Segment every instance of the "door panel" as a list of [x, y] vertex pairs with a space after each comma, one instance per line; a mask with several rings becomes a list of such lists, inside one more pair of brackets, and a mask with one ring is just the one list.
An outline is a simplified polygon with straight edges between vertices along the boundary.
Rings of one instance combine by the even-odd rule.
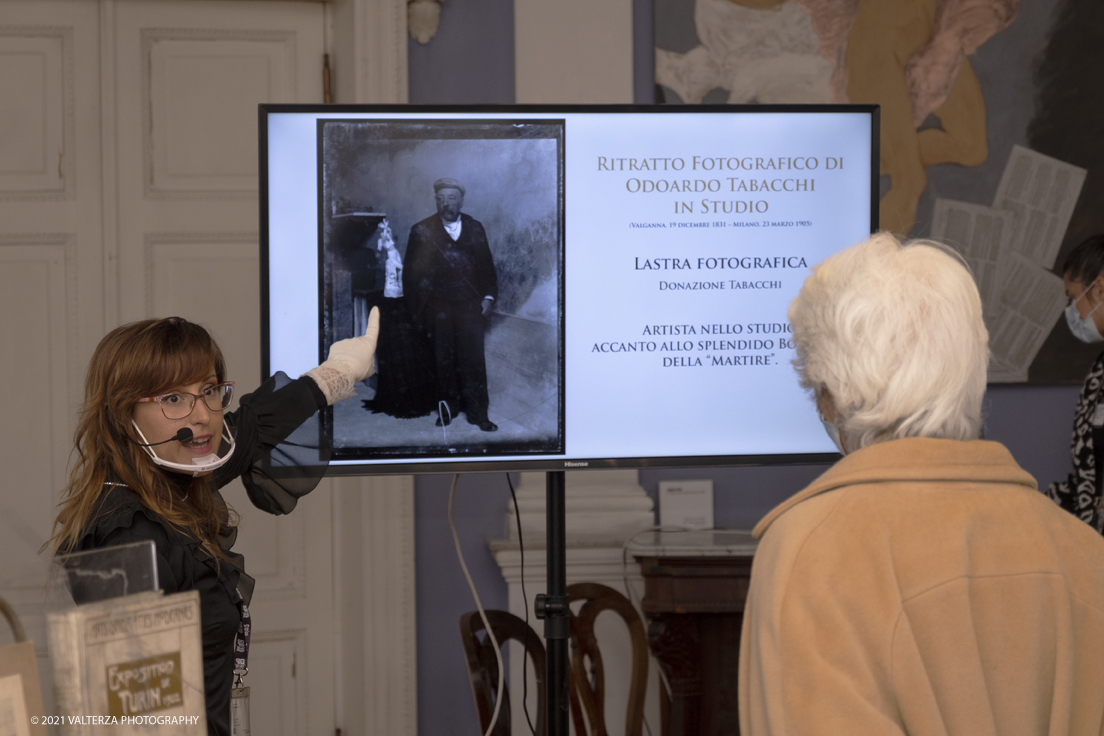
[[[147, 196], [177, 198], [191, 195], [204, 198], [230, 196], [255, 199], [257, 190], [257, 104], [265, 102], [301, 102], [296, 91], [296, 33], [292, 31], [224, 31], [143, 29], [141, 33], [141, 56], [149, 62], [143, 67], [142, 92], [149, 100], [143, 106], [143, 149]], [[316, 73], [320, 67], [319, 58], [309, 60]]]
[[0, 28], [0, 196], [7, 198], [37, 198], [60, 199], [72, 194], [72, 160], [64, 155], [73, 148], [73, 120], [65, 116], [72, 110], [73, 80], [72, 56], [73, 28], [64, 26], [42, 27], [9, 27]]

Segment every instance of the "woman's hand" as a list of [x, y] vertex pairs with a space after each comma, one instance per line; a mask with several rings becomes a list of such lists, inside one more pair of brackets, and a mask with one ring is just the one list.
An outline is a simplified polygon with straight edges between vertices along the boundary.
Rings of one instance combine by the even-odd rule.
[[373, 307], [370, 313], [365, 335], [337, 341], [332, 344], [326, 362], [322, 364], [348, 373], [354, 382], [364, 380], [375, 373], [375, 353], [379, 330], [379, 307]]
[[375, 352], [378, 338], [380, 317], [378, 308], [373, 307], [369, 316], [367, 328], [364, 335], [337, 341], [332, 344], [326, 362], [304, 374], [313, 379], [326, 396], [328, 404], [332, 405], [342, 400], [355, 396], [355, 383], [364, 380], [375, 373]]

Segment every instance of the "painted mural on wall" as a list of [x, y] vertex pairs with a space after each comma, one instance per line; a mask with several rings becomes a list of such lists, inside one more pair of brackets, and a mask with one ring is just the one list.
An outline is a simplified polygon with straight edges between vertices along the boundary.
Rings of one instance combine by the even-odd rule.
[[1060, 270], [1066, 254], [1087, 236], [1104, 231], [1104, 215], [1097, 206], [1102, 188], [1092, 174], [1104, 152], [1097, 140], [1101, 103], [1092, 93], [1104, 53], [1091, 35], [1104, 24], [1104, 4], [1075, 0], [655, 0], [657, 100], [664, 102], [707, 103], [878, 103], [881, 107], [881, 227], [898, 233], [943, 240], [963, 254], [978, 281], [990, 333], [992, 382], [1079, 383], [1098, 351], [1072, 338], [1061, 316], [1066, 303]]

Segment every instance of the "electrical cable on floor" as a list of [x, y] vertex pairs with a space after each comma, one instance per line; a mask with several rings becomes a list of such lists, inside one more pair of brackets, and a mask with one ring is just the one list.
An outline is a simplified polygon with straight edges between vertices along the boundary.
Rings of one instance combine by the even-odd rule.
[[475, 586], [464, 559], [459, 538], [455, 524], [453, 511], [454, 505], [454, 497], [460, 474], [455, 474], [450, 489], [448, 507], [448, 519], [454, 542], [458, 559], [474, 599], [481, 618], [495, 654], [498, 668], [498, 681], [495, 707], [487, 729], [483, 736], [490, 736], [494, 730], [501, 708], [504, 690], [504, 667], [499, 644], [496, 640]]
[[[514, 506], [515, 516], [518, 535], [520, 559], [520, 570], [521, 588], [524, 607], [524, 620], [526, 625], [525, 632], [529, 631], [529, 612], [524, 580], [524, 548], [520, 515], [517, 498], [509, 473], [505, 473], [510, 490]], [[536, 736], [536, 732], [527, 707], [527, 679], [528, 659], [527, 650], [523, 645], [522, 669], [523, 679], [523, 694], [522, 705], [531, 734]]]
[[[678, 532], [697, 531], [688, 527], [667, 525], [669, 526], [654, 526], [642, 529], [628, 537], [622, 545], [622, 574], [624, 586], [630, 597], [630, 601], [637, 610], [642, 620], [646, 620], [643, 611], [641, 603], [629, 581], [627, 557], [629, 544], [642, 534], [653, 532]], [[654, 664], [661, 683], [669, 699], [673, 696], [670, 684], [662, 668], [649, 648], [649, 658]], [[644, 724], [649, 733], [653, 733], [645, 716]]]

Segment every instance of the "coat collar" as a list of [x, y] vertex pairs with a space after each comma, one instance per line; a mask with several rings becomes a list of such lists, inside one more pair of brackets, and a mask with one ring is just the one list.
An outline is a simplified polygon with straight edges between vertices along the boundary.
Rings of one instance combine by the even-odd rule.
[[[433, 227], [437, 235], [443, 237], [449, 237], [445, 228], [444, 223], [439, 214], [435, 214], [430, 217], [433, 223]], [[459, 216], [461, 223], [461, 238], [465, 237], [469, 230], [468, 223], [471, 217], [462, 211]]]
[[845, 456], [811, 484], [773, 509], [757, 524], [752, 533], [754, 538], [760, 539], [771, 524], [784, 513], [798, 504], [822, 493], [853, 485], [894, 482], [965, 482], [1021, 485], [1032, 490], [1037, 490], [1037, 483], [1032, 476], [1018, 466], [1007, 449], [999, 443], [988, 441], [961, 441], [926, 438], [907, 438], [874, 444]]

